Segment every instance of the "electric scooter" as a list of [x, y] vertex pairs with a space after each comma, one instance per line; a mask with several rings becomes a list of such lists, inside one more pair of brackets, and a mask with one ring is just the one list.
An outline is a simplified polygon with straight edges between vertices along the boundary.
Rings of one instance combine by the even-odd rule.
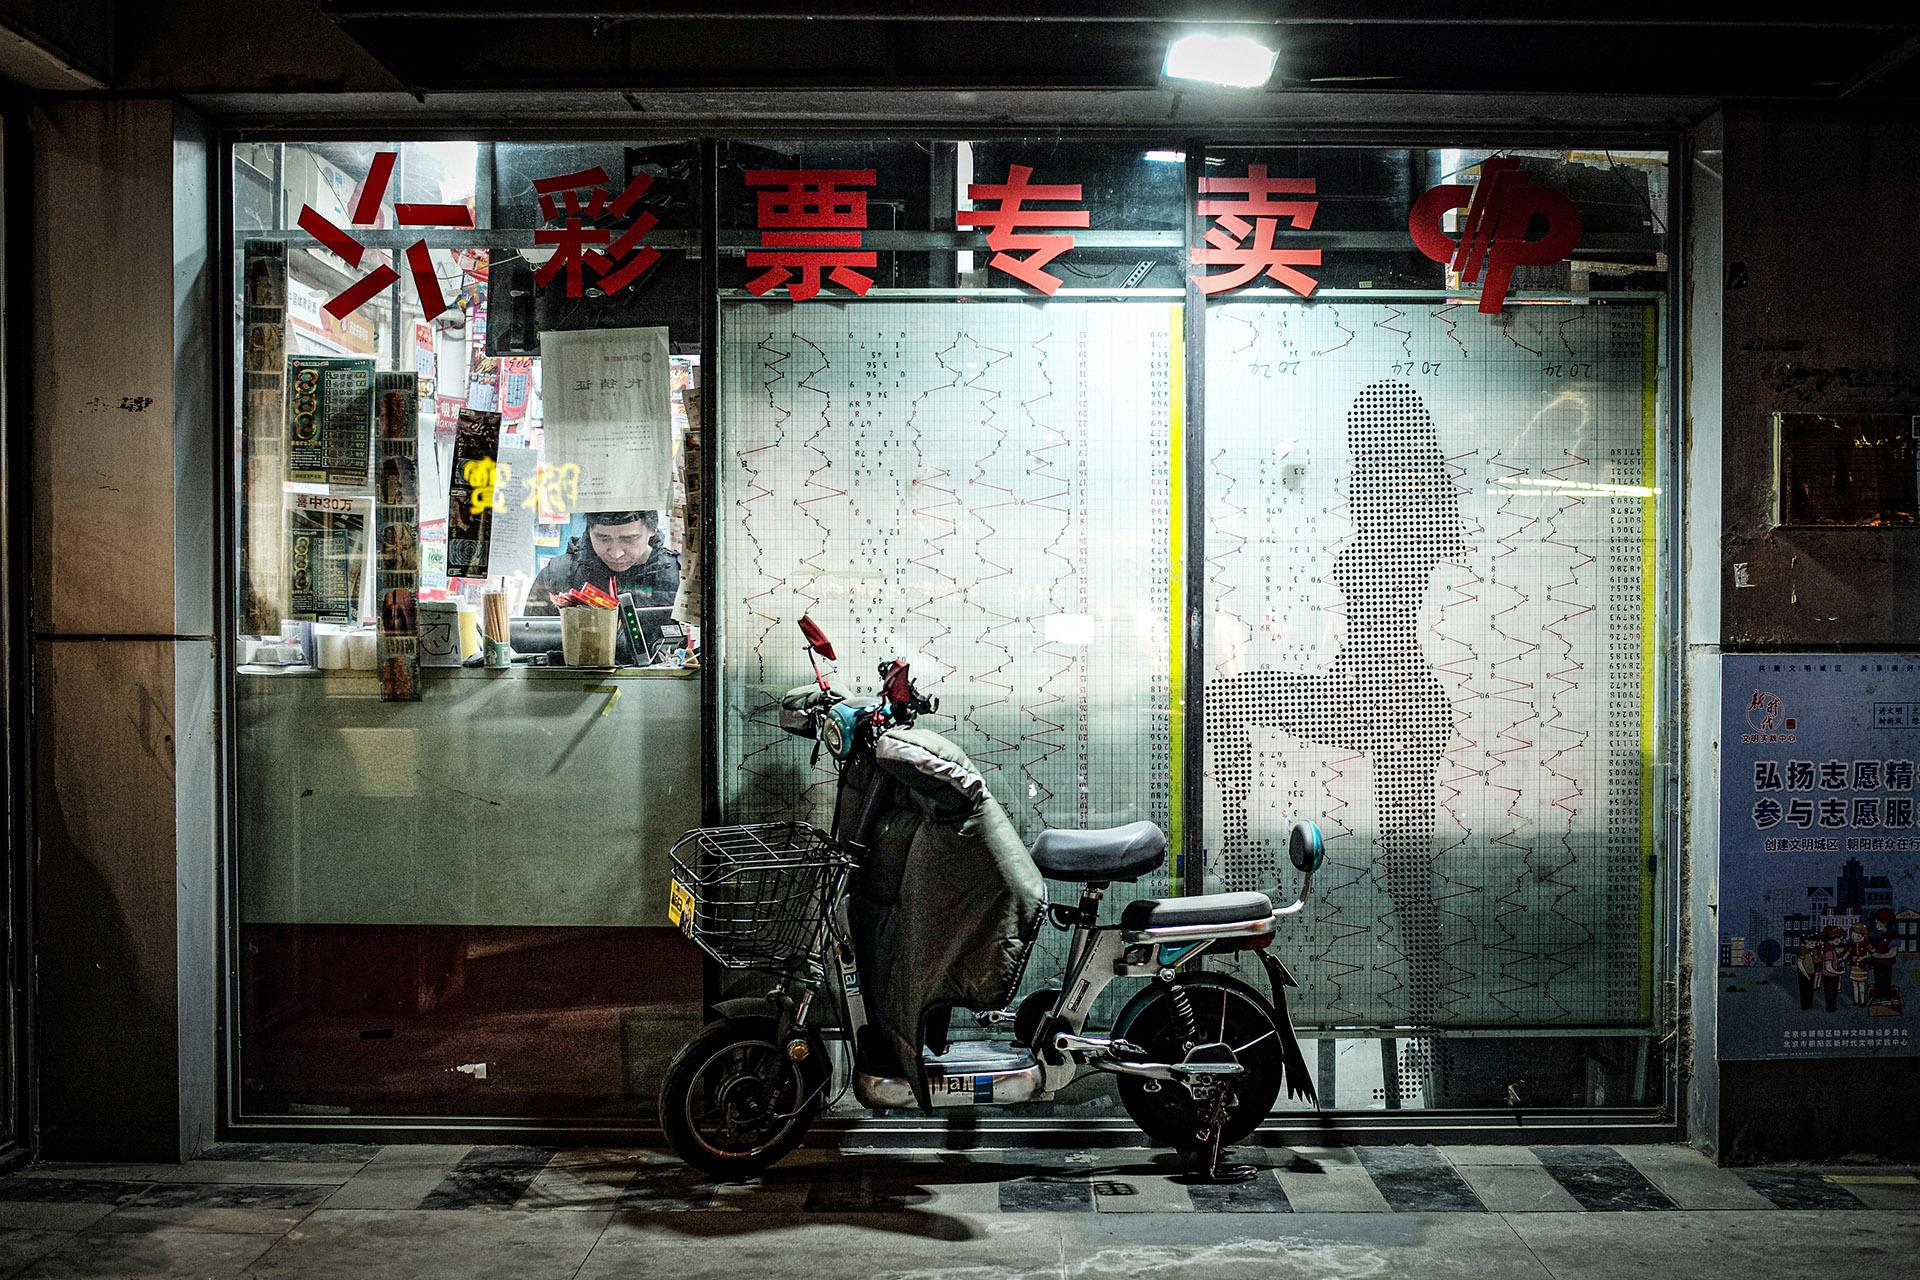
[[[874, 1109], [1007, 1107], [1050, 1100], [1084, 1071], [1113, 1074], [1124, 1109], [1153, 1143], [1197, 1154], [1202, 1181], [1237, 1181], [1255, 1171], [1221, 1162], [1222, 1149], [1245, 1138], [1268, 1115], [1281, 1090], [1318, 1104], [1285, 1004], [1293, 979], [1268, 948], [1282, 919], [1302, 913], [1325, 852], [1318, 826], [1303, 819], [1291, 829], [1288, 857], [1303, 878], [1299, 896], [1283, 907], [1257, 891], [1129, 901], [1116, 921], [1100, 919], [1105, 891], [1161, 868], [1168, 842], [1156, 824], [1144, 821], [1104, 830], [1046, 830], [1030, 846], [1032, 864], [1046, 880], [1077, 887], [1076, 901], [1045, 906], [1044, 919], [1071, 934], [1059, 983], [1035, 990], [1013, 1007], [972, 1011], [981, 1030], [1011, 1030], [1011, 1036], [920, 1047], [920, 1079], [870, 1049], [867, 981], [856, 950], [849, 887], [883, 813], [900, 799], [873, 761], [891, 745], [885, 736], [938, 709], [913, 686], [906, 662], [882, 663], [880, 694], [851, 701], [832, 688], [814, 663], [816, 686], [786, 699], [787, 728], [814, 739], [840, 772], [833, 830], [792, 822], [696, 829], [673, 846], [668, 918], [723, 967], [771, 974], [766, 994], [720, 1001], [714, 1019], [673, 1058], [660, 1091], [660, 1118], [668, 1143], [689, 1164], [723, 1179], [758, 1173], [794, 1149], [827, 1102], [833, 1075], [826, 1039], [849, 1039], [855, 1048], [851, 1087], [859, 1102]], [[1270, 995], [1226, 974], [1190, 968], [1200, 956], [1255, 952], [1269, 980]], [[1090, 1013], [1110, 982], [1147, 979], [1105, 1032], [1089, 1027]], [[809, 618], [800, 621], [810, 655], [834, 659], [832, 644]]]

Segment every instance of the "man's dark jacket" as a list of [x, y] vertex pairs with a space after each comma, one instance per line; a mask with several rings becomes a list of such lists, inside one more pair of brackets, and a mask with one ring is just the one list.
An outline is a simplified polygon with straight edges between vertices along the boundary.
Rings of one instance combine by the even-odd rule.
[[584, 536], [572, 539], [566, 552], [550, 558], [534, 580], [525, 608], [527, 614], [550, 614], [556, 611], [550, 600], [555, 593], [576, 589], [590, 583], [605, 591], [611, 578], [617, 584], [614, 593], [631, 592], [637, 608], [673, 605], [681, 577], [679, 554], [664, 548], [660, 535], [655, 533], [649, 558], [617, 575], [602, 562]]

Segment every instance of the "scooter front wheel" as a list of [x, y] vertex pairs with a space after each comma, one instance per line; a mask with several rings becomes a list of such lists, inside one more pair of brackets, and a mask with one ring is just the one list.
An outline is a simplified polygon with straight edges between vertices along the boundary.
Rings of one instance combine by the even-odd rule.
[[709, 1024], [675, 1055], [664, 1077], [659, 1104], [660, 1121], [669, 1147], [691, 1166], [720, 1178], [749, 1176], [774, 1164], [799, 1144], [819, 1111], [824, 1093], [824, 1059], [813, 1051], [802, 1061], [794, 1061], [775, 1039], [776, 1025], [768, 1018], [730, 1018]]
[[[1178, 1064], [1192, 1044], [1225, 1043], [1242, 1071], [1222, 1078], [1233, 1095], [1220, 1124], [1223, 1145], [1232, 1145], [1249, 1136], [1270, 1113], [1285, 1078], [1284, 1054], [1277, 1025], [1268, 1004], [1244, 985], [1224, 975], [1183, 973], [1172, 985], [1157, 982], [1134, 999], [1116, 1021], [1115, 1036], [1141, 1046], [1151, 1060]], [[1178, 1081], [1160, 1081], [1122, 1074], [1116, 1081], [1122, 1105], [1153, 1144], [1191, 1152], [1205, 1145], [1210, 1109]]]

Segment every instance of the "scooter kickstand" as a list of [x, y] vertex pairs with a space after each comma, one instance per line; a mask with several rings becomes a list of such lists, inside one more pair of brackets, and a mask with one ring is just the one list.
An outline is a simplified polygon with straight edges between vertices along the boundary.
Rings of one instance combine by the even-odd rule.
[[1213, 1091], [1209, 1109], [1207, 1133], [1195, 1170], [1180, 1180], [1195, 1185], [1218, 1185], [1239, 1183], [1254, 1178], [1259, 1171], [1253, 1164], [1221, 1163], [1221, 1148], [1228, 1093], [1224, 1087], [1216, 1087]]

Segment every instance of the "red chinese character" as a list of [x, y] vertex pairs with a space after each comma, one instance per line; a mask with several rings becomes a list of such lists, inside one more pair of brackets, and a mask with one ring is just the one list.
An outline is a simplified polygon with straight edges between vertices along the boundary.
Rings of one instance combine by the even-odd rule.
[[872, 187], [877, 174], [870, 170], [747, 170], [745, 177], [747, 186], [777, 188], [757, 192], [757, 225], [761, 232], [761, 249], [747, 252], [747, 266], [767, 268], [745, 285], [756, 297], [786, 284], [792, 301], [805, 301], [819, 294], [823, 269], [832, 282], [863, 296], [874, 281], [852, 268], [877, 266], [874, 251], [858, 251], [867, 222], [867, 192], [840, 189], [844, 187]]
[[[566, 297], [581, 298], [584, 291], [584, 268], [591, 268], [603, 295], [613, 295], [624, 289], [660, 259], [660, 251], [643, 243], [659, 220], [650, 212], [641, 211], [617, 238], [608, 227], [589, 225], [605, 216], [614, 220], [625, 216], [654, 182], [652, 176], [640, 170], [610, 203], [607, 191], [611, 181], [603, 167], [534, 180], [543, 221], [562, 223], [556, 230], [543, 228], [534, 232], [535, 245], [556, 245], [555, 254], [533, 274], [536, 285], [543, 288], [563, 269], [566, 276]], [[583, 203], [581, 189], [591, 190]]]
[[1195, 265], [1229, 267], [1233, 269], [1195, 278], [1203, 294], [1211, 295], [1242, 287], [1262, 273], [1303, 297], [1312, 296], [1318, 282], [1295, 267], [1321, 265], [1321, 249], [1276, 249], [1275, 236], [1281, 218], [1295, 229], [1310, 229], [1317, 209], [1317, 200], [1272, 200], [1273, 195], [1313, 195], [1317, 187], [1313, 178], [1269, 178], [1266, 165], [1252, 165], [1245, 178], [1203, 177], [1199, 185], [1200, 194], [1234, 195], [1237, 199], [1202, 199], [1198, 206], [1199, 215], [1217, 220], [1204, 237], [1207, 247], [1192, 250]]
[[[996, 252], [989, 265], [1020, 280], [1051, 296], [1063, 281], [1043, 269], [1049, 262], [1075, 247], [1072, 234], [1014, 233], [1015, 226], [1088, 228], [1090, 224], [1087, 210], [1033, 210], [1022, 207], [1025, 200], [1060, 202], [1081, 200], [1081, 184], [1031, 185], [1032, 168], [1022, 165], [1010, 165], [1006, 182], [999, 184], [970, 184], [967, 197], [972, 201], [998, 201], [998, 209], [961, 211], [955, 215], [958, 227], [988, 227], [988, 246]], [[1026, 258], [1015, 258], [1008, 250], [1030, 250]]]
[[[350, 226], [371, 227], [378, 224], [380, 209], [397, 157], [397, 152], [376, 153], [366, 179], [361, 185], [354, 200]], [[350, 268], [358, 268], [366, 249], [361, 243], [308, 205], [304, 206], [296, 222], [320, 244], [344, 260]], [[425, 320], [433, 320], [447, 308], [424, 238], [406, 248], [408, 268], [414, 280]], [[474, 224], [472, 210], [463, 205], [396, 203], [394, 209], [397, 226], [471, 228]], [[384, 263], [326, 303], [324, 309], [340, 320], [398, 281], [398, 273]]]

